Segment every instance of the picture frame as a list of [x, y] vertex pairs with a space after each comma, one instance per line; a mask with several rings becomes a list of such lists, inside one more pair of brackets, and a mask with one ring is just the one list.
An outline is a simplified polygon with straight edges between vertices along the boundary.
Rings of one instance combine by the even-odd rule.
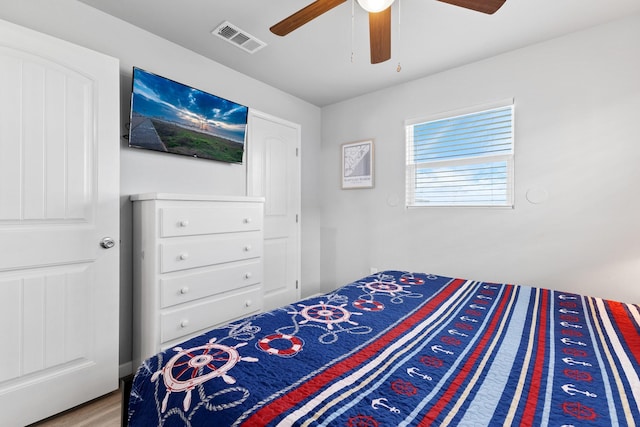
[[345, 143], [341, 145], [341, 183], [342, 189], [354, 189], [373, 188], [374, 184], [374, 143], [373, 139]]

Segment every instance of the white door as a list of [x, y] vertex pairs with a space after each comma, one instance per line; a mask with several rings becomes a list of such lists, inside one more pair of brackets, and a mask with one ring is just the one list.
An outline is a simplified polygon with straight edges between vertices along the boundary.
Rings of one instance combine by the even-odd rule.
[[[0, 343], [0, 425], [20, 426], [42, 419], [118, 388], [119, 250], [119, 67], [118, 60], [0, 20]], [[116, 244], [108, 250], [99, 245], [103, 237], [111, 237]]]
[[300, 126], [259, 112], [251, 111], [249, 118], [247, 168], [248, 196], [264, 196], [264, 270], [265, 310], [272, 309], [300, 299], [299, 279], [300, 273], [300, 162], [299, 158]]

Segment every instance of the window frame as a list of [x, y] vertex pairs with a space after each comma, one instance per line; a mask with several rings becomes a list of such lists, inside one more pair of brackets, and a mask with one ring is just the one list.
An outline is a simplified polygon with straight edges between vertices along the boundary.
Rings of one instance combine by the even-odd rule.
[[[405, 147], [406, 151], [405, 180], [405, 208], [443, 207], [472, 207], [515, 208], [515, 178], [514, 174], [515, 152], [515, 103], [513, 97], [494, 102], [405, 120]], [[434, 159], [417, 163], [413, 162], [414, 147], [411, 130], [418, 125], [478, 114], [507, 107], [511, 107], [511, 144], [509, 153], [480, 154], [451, 159]], [[427, 204], [423, 203], [416, 204], [415, 198], [417, 185], [415, 185], [417, 169], [424, 168], [453, 167], [474, 164], [484, 164], [498, 161], [506, 163], [506, 171], [507, 175], [506, 182], [507, 186], [506, 191], [507, 200], [503, 203], [475, 203], [468, 201], [461, 203], [450, 203], [436, 202]]]

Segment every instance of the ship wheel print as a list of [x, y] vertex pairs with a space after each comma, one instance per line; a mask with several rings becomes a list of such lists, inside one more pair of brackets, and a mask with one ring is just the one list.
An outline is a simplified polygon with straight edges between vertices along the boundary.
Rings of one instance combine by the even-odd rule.
[[240, 343], [233, 347], [215, 343], [216, 338], [212, 338], [208, 343], [201, 346], [185, 349], [178, 347], [174, 349], [177, 353], [159, 370], [152, 375], [151, 382], [157, 381], [159, 376], [162, 375], [167, 391], [162, 403], [161, 412], [165, 413], [169, 397], [172, 392], [186, 392], [183, 404], [185, 412], [189, 409], [191, 402], [191, 391], [197, 386], [213, 378], [220, 377], [228, 384], [234, 384], [236, 380], [227, 373], [240, 361], [251, 362], [257, 362], [258, 358], [250, 357], [241, 357], [237, 349], [248, 344]]
[[362, 313], [353, 312], [353, 313], [345, 309], [346, 304], [336, 305], [327, 304], [321, 301], [320, 303], [308, 306], [300, 304], [297, 305], [304, 308], [299, 312], [291, 312], [288, 314], [299, 314], [305, 319], [299, 323], [302, 325], [309, 322], [315, 322], [323, 324], [330, 330], [333, 330], [335, 324], [346, 322], [353, 325], [357, 325], [359, 324], [350, 320], [351, 315], [362, 315]]
[[564, 348], [562, 349], [563, 353], [578, 357], [585, 357], [589, 356], [587, 351], [571, 347], [567, 347], [569, 348]]
[[591, 421], [596, 419], [597, 415], [593, 408], [583, 405], [578, 402], [564, 402], [562, 406], [564, 412], [580, 420], [586, 420]]
[[379, 425], [377, 421], [372, 416], [359, 414], [353, 417], [349, 418], [348, 423], [347, 422], [348, 427], [378, 427]]
[[391, 296], [391, 297], [395, 297], [399, 294], [405, 292], [405, 286], [392, 282], [375, 281], [364, 284], [363, 289], [371, 291], [373, 293], [378, 293], [387, 294]]
[[564, 369], [563, 374], [569, 378], [573, 379], [577, 381], [586, 381], [590, 382], [593, 378], [590, 373], [589, 373], [585, 371], [581, 371], [576, 369]]

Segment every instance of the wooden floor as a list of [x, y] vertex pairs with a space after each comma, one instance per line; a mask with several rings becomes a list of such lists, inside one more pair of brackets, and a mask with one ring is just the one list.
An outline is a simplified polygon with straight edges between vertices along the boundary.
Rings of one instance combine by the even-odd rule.
[[30, 427], [90, 427], [119, 427], [121, 424], [121, 391], [117, 390], [107, 395], [65, 412], [37, 423], [31, 425]]

